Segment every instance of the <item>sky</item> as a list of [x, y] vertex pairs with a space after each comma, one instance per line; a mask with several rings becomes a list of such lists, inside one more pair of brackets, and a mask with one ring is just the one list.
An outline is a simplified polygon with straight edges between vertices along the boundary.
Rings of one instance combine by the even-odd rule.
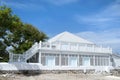
[[23, 22], [28, 23], [29, 23], [35, 26], [40, 30], [46, 33], [50, 38], [62, 32], [67, 31], [72, 33], [76, 35], [100, 45], [107, 46], [108, 46], [114, 49], [112, 50], [117, 53], [117, 52], [120, 53], [120, 0], [0, 0], [0, 5], [2, 5], [4, 4], [13, 9], [13, 14], [15, 14], [19, 16]]

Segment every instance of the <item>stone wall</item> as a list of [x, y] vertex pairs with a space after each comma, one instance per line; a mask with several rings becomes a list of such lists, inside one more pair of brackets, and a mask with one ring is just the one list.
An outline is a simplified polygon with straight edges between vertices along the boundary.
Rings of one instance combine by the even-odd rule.
[[8, 70], [10, 71], [6, 70], [0, 70], [0, 74], [19, 74], [28, 75], [32, 75], [45, 74], [59, 74], [63, 73], [72, 74], [98, 74], [107, 75], [111, 75], [120, 76], [120, 69], [114, 69], [110, 70], [110, 73], [104, 72], [94, 72], [96, 71], [92, 69], [88, 69], [88, 71], [87, 69], [85, 73], [84, 70]]
[[1, 70], [0, 73], [1, 74], [11, 73], [16, 74], [46, 74], [50, 73], [55, 74], [65, 73], [78, 74], [92, 74], [96, 71], [92, 69], [90, 70], [86, 70], [86, 72], [83, 71], [85, 70], [8, 70], [10, 71], [6, 70]]
[[116, 76], [120, 76], [120, 69], [114, 69], [110, 70], [110, 72], [111, 74]]

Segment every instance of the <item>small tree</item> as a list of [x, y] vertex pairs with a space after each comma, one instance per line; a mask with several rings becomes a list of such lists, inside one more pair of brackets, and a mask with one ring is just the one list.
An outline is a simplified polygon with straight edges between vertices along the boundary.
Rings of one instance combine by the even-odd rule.
[[11, 9], [5, 6], [0, 6], [0, 57], [4, 57], [3, 53], [4, 54], [7, 54], [8, 47], [11, 47], [8, 49], [12, 49], [10, 50], [12, 51], [16, 54], [21, 54], [30, 48], [35, 42], [44, 41], [48, 38], [45, 33], [44, 33], [41, 31], [40, 31], [36, 28], [30, 24], [26, 24], [21, 21], [19, 17], [13, 14]]

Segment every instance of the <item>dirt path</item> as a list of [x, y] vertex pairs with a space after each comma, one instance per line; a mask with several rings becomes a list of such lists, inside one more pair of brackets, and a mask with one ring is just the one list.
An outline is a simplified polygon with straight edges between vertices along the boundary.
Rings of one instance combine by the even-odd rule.
[[120, 80], [120, 77], [113, 76], [109, 76], [97, 75], [86, 75], [82, 74], [84, 75], [78, 74], [69, 74], [65, 73], [67, 74], [43, 74], [32, 76], [18, 75], [8, 75], [10, 74], [6, 75], [0, 75], [0, 80]]

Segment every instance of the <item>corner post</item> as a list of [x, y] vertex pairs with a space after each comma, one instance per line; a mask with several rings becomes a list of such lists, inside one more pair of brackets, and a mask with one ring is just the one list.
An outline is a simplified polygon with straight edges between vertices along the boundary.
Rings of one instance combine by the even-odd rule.
[[41, 49], [41, 46], [42, 42], [40, 40], [39, 45], [39, 49]]
[[39, 56], [38, 60], [40, 61], [38, 61], [41, 65], [41, 51], [39, 49]]
[[38, 60], [38, 61], [41, 65], [41, 48], [42, 42], [40, 40], [39, 44], [39, 48], [38, 53], [39, 55]]

